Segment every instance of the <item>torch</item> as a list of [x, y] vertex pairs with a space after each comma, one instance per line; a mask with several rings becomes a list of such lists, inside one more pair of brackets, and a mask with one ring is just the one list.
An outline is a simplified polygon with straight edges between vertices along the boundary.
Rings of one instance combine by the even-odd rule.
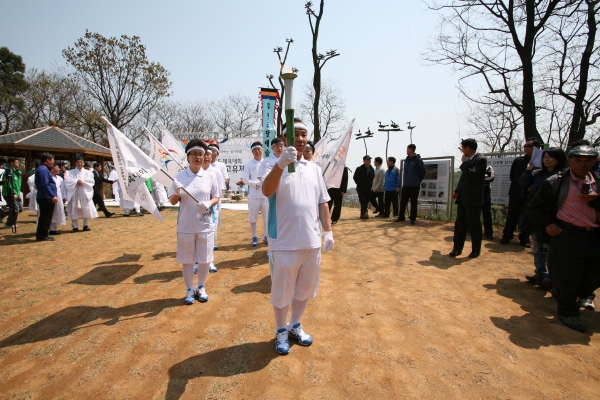
[[[286, 141], [287, 147], [294, 146], [295, 141], [294, 118], [295, 106], [293, 96], [293, 82], [297, 75], [292, 69], [292, 72], [281, 73], [281, 77], [284, 81], [285, 95], [285, 102], [284, 104], [286, 120]], [[288, 172], [291, 173], [295, 172], [295, 164], [293, 163], [288, 165]]]

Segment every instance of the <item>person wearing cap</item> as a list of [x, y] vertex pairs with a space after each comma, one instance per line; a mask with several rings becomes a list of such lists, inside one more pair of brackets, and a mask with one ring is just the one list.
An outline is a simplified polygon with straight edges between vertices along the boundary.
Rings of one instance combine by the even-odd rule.
[[[194, 303], [196, 296], [200, 302], [206, 302], [209, 298], [205, 286], [209, 271], [210, 264], [213, 258], [213, 244], [214, 226], [216, 222], [215, 214], [210, 210], [218, 203], [221, 196], [221, 189], [214, 174], [206, 171], [203, 167], [207, 146], [201, 139], [191, 139], [185, 149], [189, 165], [185, 170], [177, 173], [169, 190], [169, 202], [173, 205], [179, 204], [179, 217], [177, 223], [177, 250], [176, 261], [182, 264], [182, 272], [186, 289], [185, 304], [189, 305]], [[194, 285], [194, 263], [198, 263], [198, 285]]]
[[368, 210], [368, 205], [370, 198], [371, 190], [375, 172], [373, 167], [371, 165], [371, 158], [368, 154], [363, 157], [363, 165], [356, 168], [353, 177], [354, 182], [357, 184], [357, 192], [361, 208], [360, 213], [360, 219], [369, 219]]
[[[309, 299], [316, 296], [319, 283], [321, 251], [321, 227], [325, 230], [324, 251], [332, 250], [334, 243], [328, 208], [329, 195], [317, 164], [304, 160], [303, 155], [308, 139], [308, 128], [300, 121], [294, 123], [295, 146], [287, 147], [279, 157], [272, 169], [265, 177], [262, 184], [262, 192], [269, 200], [268, 241], [270, 254], [269, 260], [271, 272], [271, 303], [273, 307], [276, 324], [276, 351], [280, 354], [288, 354], [290, 350], [289, 340], [290, 336], [303, 346], [310, 346], [313, 341], [312, 337], [303, 330], [301, 319], [307, 307]], [[296, 172], [288, 172], [289, 164], [294, 164]], [[287, 315], [291, 305], [291, 316], [288, 324]]]
[[570, 328], [582, 332], [586, 332], [586, 327], [580, 316], [580, 299], [586, 297], [600, 287], [600, 218], [599, 175], [592, 171], [598, 160], [598, 151], [590, 146], [584, 145], [573, 148], [568, 155], [568, 168], [549, 178], [543, 183], [527, 207], [530, 218], [545, 229], [538, 232], [538, 239], [549, 244], [548, 261], [548, 269], [556, 291], [558, 318]]
[[242, 179], [243, 183], [249, 186], [248, 205], [249, 214], [248, 215], [252, 239], [252, 246], [258, 246], [257, 225], [258, 215], [260, 211], [264, 225], [263, 243], [267, 243], [268, 199], [262, 194], [261, 185], [261, 180], [258, 179], [258, 170], [263, 159], [263, 145], [259, 140], [251, 144], [251, 149], [253, 156], [252, 160], [245, 164]]

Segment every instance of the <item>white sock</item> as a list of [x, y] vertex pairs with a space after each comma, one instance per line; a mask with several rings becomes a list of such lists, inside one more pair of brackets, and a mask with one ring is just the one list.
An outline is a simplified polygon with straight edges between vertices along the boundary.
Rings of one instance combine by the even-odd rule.
[[194, 274], [193, 270], [194, 268], [194, 264], [189, 263], [191, 264], [182, 264], [182, 272], [184, 280], [186, 287], [186, 289], [193, 288], [194, 288], [194, 277], [193, 279]]
[[287, 323], [286, 323], [289, 306], [286, 306], [282, 308], [278, 308], [274, 306], [273, 307], [273, 308], [275, 316], [277, 328], [277, 330], [284, 328], [287, 328]]
[[[209, 274], [209, 268], [211, 263], [203, 263], [205, 264], [198, 263], [198, 285], [205, 285], [207, 278]], [[193, 285], [193, 280], [192, 283]]]
[[250, 226], [252, 235], [252, 237], [257, 237], [257, 223], [255, 222], [250, 222]]
[[309, 299], [301, 301], [294, 299], [293, 298], [291, 306], [291, 315], [289, 325], [291, 327], [300, 322], [301, 318], [307, 307]]

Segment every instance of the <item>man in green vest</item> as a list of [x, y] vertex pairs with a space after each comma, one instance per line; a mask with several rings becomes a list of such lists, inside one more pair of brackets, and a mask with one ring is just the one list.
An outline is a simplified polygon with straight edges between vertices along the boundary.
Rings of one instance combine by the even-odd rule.
[[19, 167], [19, 159], [15, 158], [8, 158], [8, 165], [4, 174], [3, 180], [2, 195], [10, 209], [10, 211], [5, 228], [16, 227], [17, 218], [19, 213], [23, 210], [22, 206], [22, 202], [20, 197], [22, 180], [22, 173]]

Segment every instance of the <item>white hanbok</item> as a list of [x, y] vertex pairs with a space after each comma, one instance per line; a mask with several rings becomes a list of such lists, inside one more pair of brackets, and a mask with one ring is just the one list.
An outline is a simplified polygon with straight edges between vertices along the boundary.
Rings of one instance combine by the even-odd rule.
[[33, 174], [27, 179], [27, 183], [29, 187], [29, 193], [25, 196], [30, 199], [29, 200], [29, 204], [28, 209], [31, 211], [36, 211], [38, 210], [38, 206], [36, 198], [37, 192], [35, 185], [35, 174]]
[[126, 200], [123, 195], [120, 184], [119, 183], [118, 188], [119, 202], [120, 208], [124, 210], [124, 215], [129, 215], [130, 210], [134, 209], [136, 213], [140, 213], [140, 205], [131, 200]]
[[114, 181], [113, 185], [112, 183], [112, 188], [114, 199], [117, 202], [121, 201], [120, 200], [119, 185], [117, 172], [113, 168], [109, 175], [108, 180]]
[[[64, 185], [66, 192], [66, 196], [68, 203], [67, 208], [68, 216], [71, 221], [74, 228], [77, 228], [77, 219], [84, 219], [84, 225], [86, 225], [87, 220], [91, 218], [97, 218], [98, 214], [92, 199], [93, 197], [93, 191], [94, 179], [93, 172], [85, 169], [80, 169], [75, 168], [66, 172], [64, 176]], [[78, 180], [80, 180], [84, 183], [78, 186]]]
[[152, 180], [152, 196], [154, 201], [158, 207], [162, 207], [164, 204], [168, 202], [167, 192], [165, 188], [165, 186], [153, 179]]
[[64, 203], [63, 199], [65, 198], [65, 188], [63, 179], [59, 175], [53, 176], [53, 178], [56, 184], [58, 202], [55, 205], [50, 226], [51, 231], [57, 231], [57, 225], [66, 225], [66, 220], [64, 210]]

